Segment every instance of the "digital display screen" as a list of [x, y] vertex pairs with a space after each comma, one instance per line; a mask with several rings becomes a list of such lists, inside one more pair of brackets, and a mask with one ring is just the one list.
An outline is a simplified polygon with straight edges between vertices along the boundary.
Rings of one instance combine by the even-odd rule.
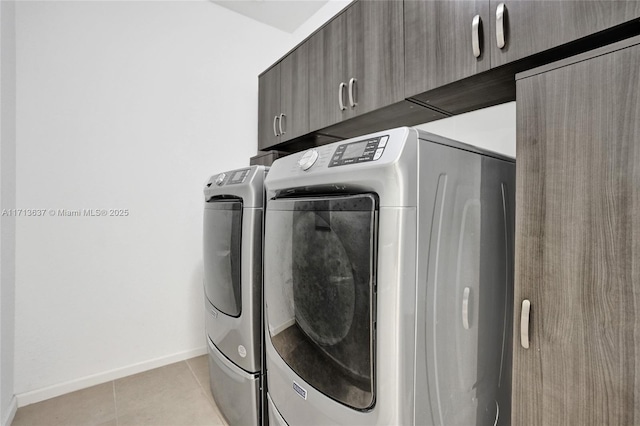
[[248, 172], [248, 170], [240, 170], [242, 171], [237, 171], [232, 174], [229, 180], [228, 184], [233, 184], [242, 183], [245, 177]]
[[365, 152], [368, 141], [364, 141], [362, 142], [354, 143], [347, 145], [341, 159], [347, 159], [360, 157]]

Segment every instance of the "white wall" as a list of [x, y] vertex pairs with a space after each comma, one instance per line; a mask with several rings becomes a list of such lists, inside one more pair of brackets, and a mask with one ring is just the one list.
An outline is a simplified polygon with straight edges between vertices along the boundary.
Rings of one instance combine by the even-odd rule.
[[[201, 241], [201, 186], [212, 173], [247, 165], [257, 146], [257, 75], [312, 31], [305, 26], [293, 34], [284, 33], [206, 1], [174, 2], [20, 2], [16, 7], [17, 71], [17, 207], [46, 210], [44, 217], [21, 217], [17, 219], [15, 389], [20, 406], [138, 371], [204, 353]], [[128, 217], [50, 217], [48, 209], [129, 209]], [[324, 21], [347, 2], [330, 2], [313, 19]]]
[[446, 137], [513, 157], [516, 155], [516, 105], [514, 101], [504, 104], [479, 110], [416, 126], [421, 129]]
[[[15, 208], [16, 147], [15, 140], [15, 6], [13, 1], [0, 1], [0, 210]], [[6, 215], [0, 217], [0, 425], [9, 425], [15, 413], [16, 405], [14, 394], [14, 321], [15, 269], [15, 218]]]
[[[354, 0], [329, 0], [322, 8], [299, 27], [292, 35], [292, 39], [293, 43], [283, 48], [280, 56], [284, 56], [288, 51], [307, 37], [323, 25], [330, 19], [351, 3]], [[300, 0], [303, 1], [313, 1], [311, 0]]]

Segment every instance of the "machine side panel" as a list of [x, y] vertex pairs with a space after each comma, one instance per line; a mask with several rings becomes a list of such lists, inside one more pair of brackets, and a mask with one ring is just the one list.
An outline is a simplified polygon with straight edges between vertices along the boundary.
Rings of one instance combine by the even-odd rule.
[[[478, 364], [487, 366], [485, 370], [498, 375], [498, 387], [495, 399], [498, 425], [509, 425], [511, 417], [511, 390], [513, 290], [514, 280], [514, 232], [515, 210], [515, 163], [497, 160], [493, 158], [483, 157], [482, 162], [481, 189], [481, 197], [484, 207], [481, 226], [481, 253], [480, 282], [482, 286], [480, 306], [488, 311], [479, 325], [480, 338], [484, 343], [485, 350], [478, 352]], [[503, 303], [504, 309], [491, 310], [498, 303]], [[497, 334], [494, 330], [502, 330], [502, 335]], [[492, 401], [485, 401], [484, 406], [490, 405]], [[492, 426], [495, 421], [487, 419]], [[478, 424], [483, 424], [478, 417]]]
[[450, 147], [423, 142], [420, 146], [420, 168], [418, 252], [419, 261], [416, 306], [416, 338], [415, 423], [437, 425], [476, 425], [494, 424], [498, 411], [498, 399], [506, 324], [504, 320], [511, 281], [506, 281], [507, 260], [505, 256], [506, 226], [501, 167], [513, 167], [513, 163]]

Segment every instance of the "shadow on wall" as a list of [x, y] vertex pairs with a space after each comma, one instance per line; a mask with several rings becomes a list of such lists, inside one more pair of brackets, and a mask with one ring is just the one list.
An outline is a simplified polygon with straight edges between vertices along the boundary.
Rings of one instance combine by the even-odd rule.
[[513, 157], [516, 155], [516, 101], [487, 108], [415, 126], [413, 127], [482, 148]]
[[194, 329], [201, 329], [202, 341], [203, 348], [206, 344], [205, 335], [205, 298], [203, 284], [203, 260], [199, 258], [192, 272], [191, 277], [188, 282], [190, 294], [196, 295], [197, 300], [194, 300], [191, 306], [198, 306], [201, 311], [201, 316], [195, 316], [192, 318], [200, 318], [199, 322], [193, 324]]

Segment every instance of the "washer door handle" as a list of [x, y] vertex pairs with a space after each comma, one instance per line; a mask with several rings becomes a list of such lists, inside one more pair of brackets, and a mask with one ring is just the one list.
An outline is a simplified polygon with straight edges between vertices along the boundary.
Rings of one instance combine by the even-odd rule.
[[470, 288], [466, 286], [463, 292], [462, 309], [462, 320], [463, 326], [466, 330], [470, 329], [469, 318], [469, 304]]

